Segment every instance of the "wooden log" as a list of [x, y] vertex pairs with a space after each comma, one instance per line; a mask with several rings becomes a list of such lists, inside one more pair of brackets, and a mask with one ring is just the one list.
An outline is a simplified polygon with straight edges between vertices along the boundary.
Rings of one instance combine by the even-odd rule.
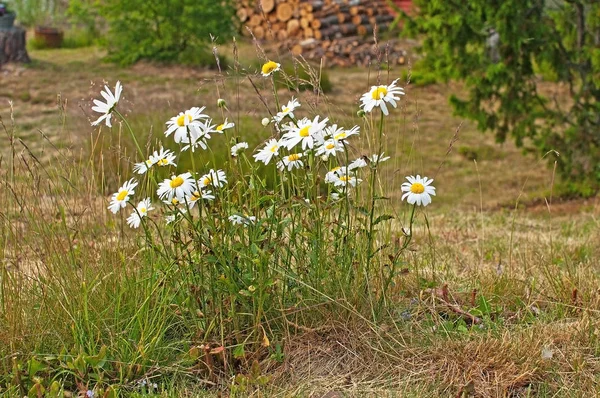
[[262, 17], [260, 15], [256, 14], [254, 15], [252, 15], [246, 24], [247, 26], [251, 27], [255, 27], [261, 25], [262, 21]]
[[237, 9], [236, 14], [238, 18], [241, 22], [245, 22], [248, 18], [249, 17], [248, 13], [248, 9], [244, 7], [241, 7]]
[[288, 37], [288, 33], [286, 29], [280, 29], [276, 30], [276, 37], [279, 42], [285, 41]]
[[0, 29], [0, 65], [10, 62], [16, 62], [29, 63], [30, 61], [26, 48], [26, 32], [23, 28], [15, 26], [9, 29]]
[[277, 19], [282, 22], [285, 22], [291, 19], [293, 14], [293, 8], [290, 4], [286, 3], [281, 3], [277, 5], [276, 12]]
[[265, 29], [261, 26], [257, 26], [252, 29], [254, 36], [258, 39], [264, 39], [265, 37]]
[[259, 3], [261, 7], [265, 14], [270, 13], [275, 7], [275, 0], [260, 0]]
[[300, 26], [304, 29], [309, 28], [310, 22], [305, 18], [301, 18], [300, 21]]
[[300, 30], [300, 24], [299, 20], [295, 19], [290, 19], [292, 20], [287, 21], [287, 25], [286, 29], [288, 33], [289, 36], [294, 35]]

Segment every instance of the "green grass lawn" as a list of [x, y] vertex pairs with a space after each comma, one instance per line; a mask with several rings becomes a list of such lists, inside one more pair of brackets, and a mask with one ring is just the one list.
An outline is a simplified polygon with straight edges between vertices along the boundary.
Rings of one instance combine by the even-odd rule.
[[[473, 123], [454, 118], [447, 101], [448, 94], [462, 91], [459, 84], [420, 86], [409, 85], [398, 109], [392, 111], [382, 130], [383, 148], [391, 158], [379, 168], [372, 191], [385, 194], [375, 203], [378, 214], [391, 214], [369, 232], [370, 189], [368, 175], [355, 196], [356, 205], [338, 208], [305, 203], [300, 188], [322, 189], [322, 185], [273, 177], [273, 170], [262, 171], [254, 164], [237, 163], [226, 155], [232, 140], [247, 141], [252, 152], [273, 134], [260, 121], [276, 108], [271, 84], [258, 73], [256, 54], [250, 44], [242, 43], [237, 64], [229, 47], [221, 50], [236, 66], [220, 72], [143, 63], [125, 69], [104, 62], [101, 49], [30, 50], [32, 65], [6, 67], [0, 88], [0, 112], [6, 136], [0, 155], [3, 266], [0, 273], [0, 394], [11, 396], [71, 396], [92, 391], [98, 396], [254, 396], [277, 397], [408, 396], [581, 397], [597, 395], [600, 371], [598, 264], [600, 234], [598, 197], [568, 201], [560, 197], [562, 182], [553, 172], [552, 163], [477, 131]], [[203, 106], [220, 124], [225, 116], [237, 124], [232, 132], [210, 138], [211, 152], [200, 152], [192, 163], [187, 153], [178, 158], [181, 168], [225, 168], [232, 188], [205, 215], [206, 220], [186, 229], [162, 226], [147, 233], [128, 230], [123, 212], [115, 216], [106, 210], [112, 193], [132, 175], [133, 162], [142, 160], [131, 138], [133, 134], [144, 150], [168, 141], [163, 135], [166, 120], [193, 106]], [[329, 94], [277, 90], [281, 103], [297, 96], [302, 104], [297, 115], [312, 117], [319, 114], [344, 127], [361, 126], [361, 138], [347, 147], [350, 159], [372, 154], [378, 139], [378, 116], [358, 118], [359, 99], [378, 79], [376, 72], [362, 69], [326, 70], [334, 88]], [[437, 193], [431, 205], [417, 212], [408, 247], [401, 249], [412, 208], [401, 200], [401, 184], [413, 173], [433, 177]], [[111, 88], [120, 79], [125, 89], [119, 108], [132, 126], [114, 122], [113, 129], [90, 127], [92, 102], [106, 82]], [[227, 226], [227, 210], [254, 211], [267, 218], [271, 202], [281, 207], [262, 228], [234, 229]], [[407, 73], [400, 67], [379, 76], [385, 83]], [[218, 97], [227, 100], [228, 110], [217, 108]], [[260, 191], [260, 178], [266, 178], [267, 186]]]

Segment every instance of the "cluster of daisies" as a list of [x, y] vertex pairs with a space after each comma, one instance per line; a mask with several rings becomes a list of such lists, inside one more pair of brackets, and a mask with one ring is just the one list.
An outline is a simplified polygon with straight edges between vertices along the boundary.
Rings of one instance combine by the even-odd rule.
[[[302, 104], [294, 97], [272, 117], [263, 119], [262, 124], [266, 126], [273, 125], [277, 138], [270, 138], [253, 156], [255, 161], [267, 164], [274, 162], [279, 170], [288, 172], [305, 167], [308, 158], [319, 159], [334, 167], [326, 173], [324, 181], [333, 186], [332, 197], [336, 198], [341, 194], [348, 195], [348, 189], [362, 183], [357, 171], [368, 166], [374, 168], [390, 158], [383, 153], [362, 157], [348, 162], [348, 140], [359, 135], [360, 130], [358, 126], [347, 129], [334, 124], [328, 124], [329, 119], [316, 116], [312, 119], [296, 117], [295, 113]], [[215, 191], [222, 189], [228, 183], [225, 171], [212, 169], [200, 177], [189, 172], [175, 174], [161, 181], [155, 180], [157, 185], [156, 196], [173, 211], [167, 217], [167, 224], [194, 207], [199, 200], [211, 201], [215, 199]], [[165, 137], [172, 136], [175, 143], [179, 144], [182, 151], [206, 150], [212, 134], [220, 134], [235, 126], [226, 119], [222, 124], [213, 123], [212, 119], [204, 113], [205, 107], [193, 107], [167, 120]], [[146, 197], [134, 205], [131, 201], [139, 182], [133, 178], [126, 182], [112, 195], [108, 209], [115, 214], [129, 205], [134, 209], [127, 218], [128, 225], [137, 229], [150, 210], [154, 210], [151, 199]], [[394, 80], [391, 84], [374, 86], [360, 98], [361, 112], [370, 113], [378, 107], [384, 116], [389, 115], [390, 107], [396, 108], [404, 91]], [[427, 206], [436, 192], [430, 178], [418, 176], [407, 176], [407, 181], [401, 187], [403, 194], [402, 199], [413, 205]], [[102, 115], [91, 124], [97, 125], [103, 122], [111, 128], [111, 117], [120, 99], [123, 87], [118, 81], [113, 94], [108, 85], [100, 92], [105, 102], [96, 99], [92, 109]], [[154, 167], [177, 168], [175, 152], [160, 147], [144, 161], [135, 164], [133, 170], [139, 175], [149, 174]], [[256, 223], [255, 216], [234, 214], [229, 217], [230, 223], [247, 226]], [[280, 64], [270, 61], [261, 68], [262, 75], [268, 77], [280, 70]], [[231, 157], [236, 157], [249, 148], [247, 142], [239, 142], [230, 148]], [[224, 101], [219, 99], [218, 106], [224, 106]]]

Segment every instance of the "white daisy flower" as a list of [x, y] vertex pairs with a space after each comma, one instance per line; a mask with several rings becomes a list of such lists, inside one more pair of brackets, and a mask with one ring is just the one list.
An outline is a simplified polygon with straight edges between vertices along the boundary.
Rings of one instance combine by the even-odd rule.
[[193, 107], [190, 109], [179, 113], [179, 115], [173, 117], [165, 123], [168, 127], [165, 133], [167, 137], [173, 133], [174, 133], [174, 141], [177, 143], [189, 143], [191, 135], [193, 140], [194, 131], [193, 127], [199, 124], [199, 120], [208, 118], [209, 117], [201, 112], [206, 108]]
[[312, 149], [315, 143], [323, 141], [324, 129], [328, 120], [328, 118], [319, 121], [319, 116], [316, 116], [313, 121], [306, 118], [299, 121], [297, 126], [292, 123], [282, 128], [287, 131], [289, 131], [282, 136], [282, 145], [287, 147], [288, 151], [292, 148], [301, 142], [303, 151], [308, 148]]
[[355, 126], [349, 130], [340, 129], [336, 130], [338, 131], [332, 132], [332, 138], [336, 141], [344, 142], [350, 137], [354, 135], [358, 135], [359, 133], [360, 128], [359, 126]]
[[205, 121], [200, 121], [194, 125], [190, 128], [191, 132], [190, 136], [192, 140], [191, 143], [187, 141], [188, 145], [182, 146], [182, 151], [190, 149], [194, 152], [196, 148], [200, 147], [201, 149], [205, 150], [208, 148], [207, 144], [207, 140], [211, 138], [210, 134], [216, 132], [222, 132], [216, 130], [216, 126], [212, 124], [212, 119], [209, 119]]
[[176, 163], [173, 161], [177, 158], [173, 151], [167, 150], [161, 147], [159, 152], [155, 151], [151, 157], [151, 159], [154, 159], [156, 164], [163, 167], [168, 165], [172, 166], [176, 166]]
[[293, 111], [299, 107], [301, 106], [298, 100], [293, 98], [287, 103], [288, 104], [282, 106], [282, 111], [277, 113], [273, 118], [275, 122], [279, 123], [287, 116], [291, 117], [289, 118], [294, 118], [294, 116]]
[[249, 147], [247, 142], [241, 142], [236, 144], [231, 147], [231, 155], [234, 157], [238, 156], [241, 153], [245, 151]]
[[383, 151], [380, 155], [374, 154], [370, 157], [369, 158], [370, 162], [374, 164], [376, 164], [384, 162], [390, 159], [390, 156], [384, 156], [384, 152]]
[[325, 183], [333, 183], [343, 172], [341, 167], [337, 166], [328, 171], [325, 176]]
[[317, 148], [316, 153], [317, 156], [325, 156], [323, 160], [327, 160], [329, 156], [336, 156], [336, 152], [343, 152], [344, 149], [340, 142], [332, 139], [330, 139], [323, 142], [322, 145]]
[[226, 175], [223, 170], [217, 170], [211, 169], [208, 173], [199, 178], [198, 182], [201, 188], [205, 188], [211, 185], [216, 188], [220, 188], [227, 184], [227, 179]]
[[226, 118], [223, 124], [218, 125], [214, 131], [214, 132], [221, 133], [225, 130], [233, 128], [235, 125], [234, 123], [230, 122], [229, 123], [227, 118]]
[[138, 203], [135, 210], [127, 219], [128, 225], [132, 228], [139, 228], [142, 218], [148, 215], [148, 211], [155, 209], [152, 207], [150, 198], [146, 198]]
[[264, 64], [263, 65], [261, 69], [261, 72], [264, 77], [267, 77], [271, 75], [271, 74], [280, 70], [280, 64], [270, 60]]
[[146, 161], [134, 164], [133, 171], [138, 174], [143, 174], [147, 172], [156, 162], [152, 155], [146, 160]]
[[232, 224], [237, 225], [245, 225], [245, 226], [254, 224], [256, 222], [256, 218], [255, 216], [243, 215], [244, 216], [235, 214], [228, 217], [229, 220]]
[[399, 79], [396, 79], [389, 85], [372, 86], [369, 92], [362, 95], [361, 99], [361, 105], [365, 112], [371, 112], [376, 107], [380, 107], [384, 115], [388, 116], [389, 112], [386, 103], [391, 104], [394, 108], [398, 107], [396, 102], [401, 98], [396, 95], [405, 95], [404, 90], [400, 87], [396, 87], [396, 83]]
[[432, 202], [431, 195], [435, 196], [435, 187], [432, 186], [433, 179], [429, 179], [425, 176], [421, 178], [418, 174], [416, 177], [412, 176], [408, 176], [405, 178], [409, 181], [402, 184], [401, 189], [404, 193], [401, 200], [407, 199], [408, 204], [415, 204], [419, 206], [426, 206]]
[[210, 190], [205, 190], [207, 191], [201, 190], [202, 191], [195, 190], [191, 195], [186, 198], [189, 208], [192, 209], [196, 203], [197, 202], [201, 199], [211, 201], [215, 199], [215, 197]]
[[325, 178], [325, 182], [332, 184], [337, 187], [344, 187], [349, 185], [354, 187], [362, 182], [362, 180], [357, 178], [353, 172], [348, 168], [335, 167], [327, 173]]
[[129, 197], [135, 193], [134, 189], [139, 183], [133, 178], [123, 184], [121, 188], [115, 193], [112, 196], [110, 204], [108, 208], [114, 215], [122, 208], [126, 207]]
[[355, 175], [351, 174], [347, 174], [343, 174], [338, 176], [339, 175], [334, 175], [333, 183], [336, 187], [340, 186], [345, 187], [349, 185], [353, 187], [357, 186], [359, 184], [363, 181], [362, 180], [357, 178]]
[[278, 169], [281, 170], [285, 169], [287, 167], [288, 171], [290, 171], [294, 168], [300, 168], [305, 167], [301, 159], [303, 155], [302, 153], [294, 153], [283, 157], [277, 164]]
[[173, 198], [177, 198], [179, 202], [183, 202], [185, 197], [189, 195], [196, 190], [196, 183], [191, 173], [187, 172], [177, 176], [173, 176], [169, 179], [166, 179], [160, 183], [156, 194], [163, 200], [167, 200], [171, 201]]
[[256, 162], [260, 161], [267, 165], [271, 160], [274, 156], [278, 156], [279, 154], [280, 143], [275, 139], [271, 139], [266, 143], [265, 147], [258, 152], [258, 153], [253, 155]]
[[100, 91], [102, 96], [106, 102], [95, 99], [92, 102], [96, 105], [92, 107], [93, 112], [94, 111], [102, 114], [97, 120], [91, 123], [94, 127], [104, 121], [107, 127], [112, 127], [111, 122], [112, 112], [117, 104], [120, 98], [122, 91], [122, 86], [119, 80], [115, 87], [115, 91], [114, 96], [109, 87], [105, 85], [104, 90]]
[[348, 166], [348, 170], [353, 170], [358, 168], [362, 168], [367, 166], [367, 162], [361, 157], [351, 162]]

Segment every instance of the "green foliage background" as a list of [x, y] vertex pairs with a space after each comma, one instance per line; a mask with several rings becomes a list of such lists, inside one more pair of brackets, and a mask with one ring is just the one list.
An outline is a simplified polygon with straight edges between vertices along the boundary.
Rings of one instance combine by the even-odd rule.
[[230, 0], [215, 1], [211, 0], [107, 0], [98, 4], [100, 15], [106, 19], [109, 29], [106, 43], [109, 50], [110, 58], [122, 64], [131, 64], [142, 59], [162, 61], [172, 61], [189, 64], [197, 63], [204, 64], [208, 63], [207, 59], [212, 57], [207, 45], [213, 36], [217, 41], [227, 40], [235, 31], [234, 15], [235, 10]]
[[[497, 141], [504, 142], [510, 135], [519, 146], [536, 148], [543, 155], [554, 149], [561, 154], [556, 158], [559, 170], [571, 185], [569, 189], [579, 194], [591, 194], [597, 190], [600, 179], [600, 4], [592, 0], [486, 0], [468, 1], [442, 0], [414, 0], [415, 6], [420, 10], [417, 16], [407, 19], [406, 32], [410, 35], [423, 35], [422, 49], [425, 64], [443, 80], [457, 79], [465, 82], [468, 93], [466, 99], [455, 95], [450, 100], [457, 114], [475, 121], [481, 131], [494, 131]], [[552, 76], [553, 80], [562, 83], [569, 98], [565, 99], [565, 94], [550, 98], [540, 93], [540, 68], [545, 76]], [[499, 41], [495, 51], [488, 41], [493, 31], [497, 32]], [[552, 163], [556, 157], [548, 156]]]

